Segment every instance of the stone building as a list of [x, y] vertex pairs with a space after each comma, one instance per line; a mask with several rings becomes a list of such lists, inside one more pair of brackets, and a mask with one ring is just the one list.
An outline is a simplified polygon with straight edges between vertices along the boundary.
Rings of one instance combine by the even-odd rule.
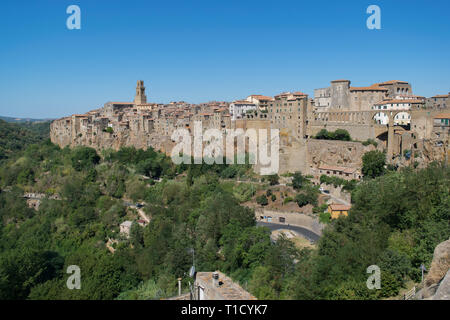
[[450, 92], [449, 94], [443, 95], [436, 95], [426, 99], [426, 108], [429, 109], [450, 109], [450, 98], [449, 100]]
[[[132, 102], [108, 102], [101, 108], [82, 114], [77, 114], [52, 121], [50, 129], [51, 141], [62, 147], [83, 145], [92, 147], [98, 150], [112, 148], [116, 150], [124, 146], [132, 146], [145, 149], [149, 147], [169, 154], [175, 144], [171, 137], [173, 132], [178, 129], [186, 129], [193, 135], [194, 121], [200, 121], [204, 130], [211, 128], [220, 129], [225, 134], [227, 129], [280, 129], [280, 173], [299, 171], [312, 175], [320, 165], [343, 166], [359, 170], [361, 166], [361, 157], [366, 148], [358, 142], [320, 141], [308, 138], [325, 128], [329, 131], [345, 128], [354, 140], [378, 139], [379, 146], [383, 146], [395, 154], [406, 148], [412, 149], [410, 145], [419, 147], [423, 145], [419, 140], [436, 138], [437, 129], [433, 117], [447, 109], [439, 109], [445, 101], [447, 107], [448, 96], [436, 96], [427, 100], [428, 104], [433, 103], [433, 111], [423, 107], [425, 98], [413, 95], [410, 83], [402, 81], [390, 81], [374, 84], [368, 87], [350, 87], [350, 80], [333, 80], [328, 88], [316, 89], [314, 101], [302, 92], [285, 92], [277, 95], [273, 98], [260, 95], [251, 95], [244, 101], [236, 101], [232, 103], [216, 101], [198, 104], [190, 104], [183, 101], [165, 104], [148, 102], [145, 90], [144, 82], [139, 80], [136, 87], [136, 94]], [[384, 118], [377, 118], [376, 113], [389, 113], [395, 124], [410, 124], [410, 130], [406, 133], [404, 128], [396, 126], [396, 130], [387, 130], [395, 126], [387, 126]]]
[[399, 95], [412, 95], [411, 85], [407, 82], [394, 80], [375, 84], [364, 87], [350, 87], [351, 81], [349, 80], [333, 80], [330, 87], [327, 88], [315, 89], [314, 94], [314, 104], [316, 109], [323, 110], [327, 110], [364, 111], [371, 110], [372, 105], [387, 98], [394, 98]]
[[51, 141], [63, 147], [67, 145], [71, 146], [84, 145], [99, 149], [111, 148], [118, 149], [123, 146], [133, 145], [138, 148], [146, 148], [151, 147], [164, 152], [170, 152], [174, 144], [170, 137], [176, 129], [185, 128], [189, 130], [193, 127], [193, 121], [201, 121], [204, 129], [211, 128], [220, 128], [224, 129], [232, 127], [228, 110], [228, 104], [223, 102], [215, 102], [193, 105], [183, 102], [172, 102], [168, 104], [147, 103], [147, 98], [143, 81], [139, 80], [136, 87], [136, 94], [133, 102], [106, 102], [103, 108], [79, 115], [74, 115], [53, 121], [50, 128]]
[[254, 296], [245, 290], [238, 284], [221, 272], [218, 271], [214, 272], [200, 272], [196, 273], [194, 288], [194, 300], [258, 300]]
[[257, 109], [257, 105], [255, 103], [244, 100], [239, 100], [232, 102], [229, 107], [229, 111], [232, 120], [242, 119], [247, 112], [252, 111]]
[[246, 100], [257, 105], [260, 111], [266, 111], [268, 110], [269, 102], [273, 101], [274, 100], [272, 97], [261, 95], [249, 95]]
[[309, 104], [308, 95], [301, 92], [286, 92], [278, 94], [274, 98], [274, 100], [269, 102], [268, 113], [271, 125], [271, 128], [275, 128], [280, 130], [281, 134], [287, 134], [298, 139], [302, 139], [306, 137], [307, 113]]
[[[423, 108], [424, 104], [423, 100], [413, 99], [409, 100], [405, 99], [388, 99], [390, 100], [385, 100], [378, 103], [375, 103], [372, 107], [373, 110], [377, 110], [381, 111], [374, 116], [374, 120], [379, 124], [387, 125], [389, 121], [389, 118], [386, 112], [388, 111], [405, 110], [418, 110]], [[394, 120], [394, 125], [409, 125], [411, 121], [411, 117], [410, 113], [403, 111], [395, 115]]]

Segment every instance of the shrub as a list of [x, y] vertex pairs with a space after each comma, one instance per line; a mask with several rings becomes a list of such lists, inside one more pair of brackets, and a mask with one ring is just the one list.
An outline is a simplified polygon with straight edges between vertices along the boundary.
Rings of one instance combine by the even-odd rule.
[[108, 127], [104, 129], [103, 130], [103, 131], [111, 134], [113, 133], [113, 128], [112, 127]]
[[268, 179], [271, 186], [279, 184], [279, 176], [277, 174], [273, 174], [273, 175], [268, 176]]
[[295, 200], [291, 197], [286, 197], [283, 202], [283, 204], [286, 204], [293, 201]]
[[292, 183], [294, 189], [297, 190], [301, 189], [305, 181], [305, 179], [302, 175], [301, 172], [295, 172], [293, 176]]
[[262, 195], [258, 197], [257, 196], [256, 201], [257, 203], [262, 206], [266, 206], [268, 204], [268, 200], [266, 196], [264, 195]]
[[383, 174], [384, 174], [385, 170], [384, 166], [386, 162], [386, 158], [384, 153], [376, 150], [370, 151], [364, 154], [362, 159], [363, 163], [362, 172], [365, 177], [374, 178]]
[[347, 130], [343, 129], [338, 129], [335, 131], [327, 131], [326, 129], [321, 129], [317, 134], [314, 139], [334, 140], [349, 141], [351, 141], [351, 137]]

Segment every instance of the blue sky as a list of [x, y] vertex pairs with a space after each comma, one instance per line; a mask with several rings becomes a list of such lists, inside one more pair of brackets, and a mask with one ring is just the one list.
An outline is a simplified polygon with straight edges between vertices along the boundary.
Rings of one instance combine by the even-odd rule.
[[[332, 79], [350, 79], [355, 87], [389, 80], [403, 80], [412, 82], [414, 94], [428, 96], [450, 92], [450, 1], [395, 0], [343, 1], [245, 1], [218, 0], [200, 1], [88, 0], [84, 1], [46, 0], [19, 1], [1, 0], [0, 12], [0, 115], [37, 118], [56, 117], [85, 112], [101, 106], [108, 101], [132, 101], [137, 79], [145, 80], [148, 100], [154, 102], [186, 101], [196, 103], [217, 100], [231, 101], [252, 94], [274, 95], [283, 91], [300, 90], [312, 96], [314, 88], [326, 87]], [[71, 3], [81, 7], [81, 30], [67, 30], [66, 25], [66, 9]], [[370, 30], [366, 28], [367, 8], [371, 3], [381, 7], [381, 30]]]

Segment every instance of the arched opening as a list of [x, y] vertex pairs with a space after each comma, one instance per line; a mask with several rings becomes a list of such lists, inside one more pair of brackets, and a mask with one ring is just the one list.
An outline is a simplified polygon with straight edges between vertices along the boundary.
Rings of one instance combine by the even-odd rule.
[[381, 111], [376, 112], [372, 115], [372, 119], [375, 124], [382, 125], [388, 125], [389, 123], [389, 117], [387, 113], [380, 110]]
[[399, 126], [406, 130], [410, 130], [411, 118], [411, 113], [408, 111], [398, 111], [392, 114], [394, 121], [394, 126]]

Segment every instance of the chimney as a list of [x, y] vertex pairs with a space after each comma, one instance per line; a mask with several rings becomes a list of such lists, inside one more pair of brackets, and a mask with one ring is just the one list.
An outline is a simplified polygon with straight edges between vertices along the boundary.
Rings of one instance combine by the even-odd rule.
[[213, 272], [212, 277], [213, 281], [213, 285], [216, 287], [219, 287], [219, 276], [218, 272]]

